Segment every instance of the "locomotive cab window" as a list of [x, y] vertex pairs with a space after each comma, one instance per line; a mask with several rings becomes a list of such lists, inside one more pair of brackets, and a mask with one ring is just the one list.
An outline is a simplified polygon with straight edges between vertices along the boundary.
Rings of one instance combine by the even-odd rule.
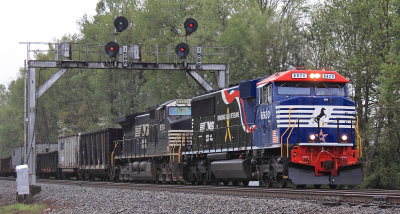
[[303, 82], [281, 82], [283, 83], [278, 83], [278, 94], [281, 95], [310, 95], [311, 93], [311, 88], [309, 83]]
[[169, 107], [168, 112], [170, 116], [190, 116], [191, 114], [191, 108], [187, 106], [171, 106], [173, 107]]
[[272, 103], [272, 98], [273, 94], [272, 92], [273, 92], [272, 86], [273, 85], [269, 84], [264, 86], [260, 89], [260, 98], [259, 100], [260, 104], [268, 104]]
[[315, 92], [317, 96], [345, 96], [345, 91], [344, 84], [332, 83], [321, 83], [315, 86]]
[[165, 119], [166, 117], [166, 111], [165, 106], [160, 109], [159, 110], [159, 121], [161, 121]]

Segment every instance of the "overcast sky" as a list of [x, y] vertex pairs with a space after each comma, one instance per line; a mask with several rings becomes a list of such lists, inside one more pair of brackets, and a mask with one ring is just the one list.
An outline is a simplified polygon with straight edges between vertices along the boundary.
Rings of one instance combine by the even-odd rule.
[[52, 42], [57, 39], [61, 39], [63, 35], [70, 34], [79, 33], [79, 29], [77, 23], [84, 15], [93, 16], [95, 12], [96, 5], [99, 0], [8, 0], [2, 2], [0, 10], [0, 22], [1, 26], [0, 39], [1, 37], [0, 60], [1, 65], [0, 72], [0, 83], [7, 85], [12, 81], [16, 79], [19, 68], [23, 68], [26, 57], [26, 45], [18, 44], [21, 42]]

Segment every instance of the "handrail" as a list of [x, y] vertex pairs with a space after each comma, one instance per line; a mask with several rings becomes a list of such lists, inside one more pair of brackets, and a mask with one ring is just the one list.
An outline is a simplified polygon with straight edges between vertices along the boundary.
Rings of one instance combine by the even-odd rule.
[[181, 163], [181, 152], [182, 144], [185, 138], [186, 141], [186, 135], [182, 134], [181, 135], [181, 139], [178, 155], [178, 163]]
[[114, 143], [115, 145], [113, 150], [111, 154], [111, 164], [112, 168], [114, 165], [114, 160], [113, 156], [114, 158], [114, 153], [119, 143], [120, 142], [116, 141]]
[[294, 128], [299, 120], [299, 118], [297, 118], [297, 119], [294, 124], [294, 125], [291, 130], [287, 138], [287, 157], [289, 157], [289, 139]]
[[360, 157], [362, 157], [362, 140], [359, 134], [359, 129], [358, 131], [359, 123], [358, 116], [356, 116], [357, 122], [357, 133], [359, 141], [360, 147]]
[[291, 110], [294, 108], [289, 108], [289, 125], [285, 132], [281, 135], [281, 157], [283, 157], [283, 137], [290, 128], [291, 123], [290, 118]]
[[357, 127], [352, 121], [353, 126], [355, 126], [355, 129], [357, 137], [356, 143], [357, 145], [357, 149], [359, 153], [359, 156], [362, 157], [362, 140], [359, 134], [358, 125], [358, 116], [356, 117], [357, 121]]

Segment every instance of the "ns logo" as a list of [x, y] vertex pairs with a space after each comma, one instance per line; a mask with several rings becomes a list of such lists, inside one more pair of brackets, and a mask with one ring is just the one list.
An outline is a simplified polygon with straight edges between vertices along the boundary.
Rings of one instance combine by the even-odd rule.
[[200, 132], [209, 131], [213, 131], [214, 129], [214, 121], [208, 121], [204, 122], [201, 122], [200, 125]]

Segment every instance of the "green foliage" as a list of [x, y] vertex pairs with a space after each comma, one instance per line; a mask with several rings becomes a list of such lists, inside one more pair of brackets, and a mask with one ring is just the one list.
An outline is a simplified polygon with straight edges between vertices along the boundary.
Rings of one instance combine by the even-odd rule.
[[0, 95], [1, 99], [0, 108], [0, 157], [11, 157], [11, 148], [18, 142], [23, 142], [23, 99], [21, 99], [21, 93], [23, 98], [24, 78], [20, 78], [15, 81], [12, 81], [9, 85], [7, 90], [5, 90], [5, 87], [1, 85], [0, 88]]
[[33, 205], [26, 204], [16, 203], [11, 205], [10, 205], [0, 208], [0, 214], [18, 213], [21, 214], [39, 214], [43, 212], [43, 211], [46, 207], [46, 205], [42, 204], [31, 204]]
[[397, 124], [398, 120], [399, 89], [398, 84], [400, 78], [398, 70], [398, 59], [399, 47], [395, 45], [399, 43], [398, 13], [393, 12], [398, 8], [398, 1], [382, 0], [347, 1], [343, 0], [329, 0], [316, 6], [311, 15], [311, 22], [309, 26], [308, 43], [313, 53], [312, 64], [318, 67], [331, 67], [348, 77], [353, 85], [354, 99], [357, 105], [357, 112], [360, 119], [360, 130], [364, 144], [363, 172], [365, 179], [362, 186], [380, 188], [400, 188], [398, 170], [400, 166], [400, 146], [400, 137]]

